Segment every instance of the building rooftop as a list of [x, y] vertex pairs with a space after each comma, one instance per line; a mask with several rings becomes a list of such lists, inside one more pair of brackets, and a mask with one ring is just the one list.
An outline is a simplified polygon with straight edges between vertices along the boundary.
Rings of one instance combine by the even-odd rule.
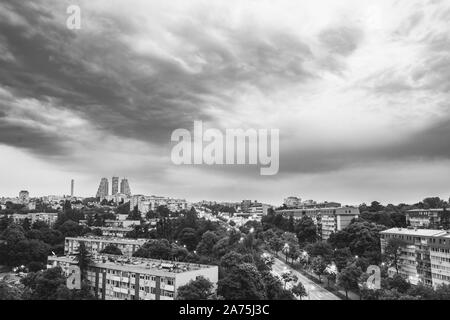
[[[165, 276], [176, 273], [181, 273], [217, 267], [217, 266], [172, 261], [123, 256], [103, 254], [104, 255], [97, 255], [91, 258], [94, 266], [103, 268], [139, 273], [150, 274], [160, 276]], [[48, 261], [56, 261], [73, 264], [77, 263], [75, 256], [71, 255], [57, 257], [55, 256], [49, 256]]]
[[435, 237], [449, 236], [448, 232], [444, 230], [425, 229], [403, 228], [390, 228], [392, 229], [385, 230], [380, 233], [385, 234], [395, 234], [413, 236]]
[[442, 212], [446, 209], [440, 208], [436, 209], [413, 209], [406, 211], [409, 212]]
[[68, 240], [85, 241], [110, 242], [126, 244], [143, 244], [149, 240], [150, 239], [136, 239], [124, 238], [105, 236], [86, 236], [84, 237], [67, 237], [64, 239]]

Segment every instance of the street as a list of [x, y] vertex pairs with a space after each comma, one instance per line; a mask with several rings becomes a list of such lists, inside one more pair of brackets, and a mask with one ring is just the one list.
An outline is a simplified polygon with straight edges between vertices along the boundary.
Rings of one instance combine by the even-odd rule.
[[304, 276], [300, 273], [292, 268], [281, 260], [274, 256], [275, 260], [274, 259], [274, 264], [272, 267], [272, 271], [276, 273], [280, 277], [283, 272], [290, 271], [297, 276], [299, 280], [304, 286], [309, 296], [302, 298], [308, 300], [342, 300], [332, 293], [318, 285]]

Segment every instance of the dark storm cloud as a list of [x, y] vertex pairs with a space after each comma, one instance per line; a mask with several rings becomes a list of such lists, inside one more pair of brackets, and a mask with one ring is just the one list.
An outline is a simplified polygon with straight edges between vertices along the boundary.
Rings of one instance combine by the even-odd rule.
[[36, 128], [29, 127], [22, 125], [10, 123], [10, 122], [6, 120], [0, 115], [0, 143], [10, 145], [32, 151], [39, 154], [39, 155], [48, 157], [65, 155], [69, 151], [65, 145], [65, 141], [51, 134]]
[[[0, 60], [0, 84], [13, 93], [16, 98], [33, 98], [44, 102], [53, 101], [55, 108], [72, 110], [90, 121], [97, 127], [114, 135], [162, 144], [168, 143], [172, 129], [192, 126], [192, 120], [212, 120], [203, 110], [214, 103], [225, 109], [233, 105], [234, 97], [243, 86], [252, 86], [264, 92], [273, 89], [273, 81], [279, 85], [306, 81], [314, 76], [303, 67], [304, 62], [313, 59], [308, 47], [293, 35], [272, 31], [265, 33], [249, 30], [234, 30], [216, 27], [226, 40], [216, 39], [208, 34], [208, 29], [201, 23], [193, 23], [187, 19], [167, 28], [167, 33], [182, 43], [188, 43], [192, 49], [186, 56], [179, 56], [186, 64], [172, 58], [152, 52], [138, 53], [122, 39], [140, 32], [138, 22], [128, 17], [120, 17], [106, 14], [95, 21], [102, 26], [97, 33], [73, 32], [65, 28], [65, 22], [57, 13], [65, 12], [65, 6], [53, 4], [52, 11], [34, 3], [7, 1], [5, 15], [15, 14], [23, 19], [27, 24], [18, 24], [6, 19], [0, 21], [0, 31], [14, 62]], [[14, 139], [9, 142], [14, 146]]]
[[369, 143], [363, 147], [340, 146], [310, 150], [312, 149], [305, 150], [292, 148], [292, 146], [281, 143], [280, 158], [280, 174], [296, 172], [299, 173], [315, 173], [335, 171], [350, 168], [353, 166], [363, 166], [388, 161], [429, 160], [435, 160], [450, 159], [450, 119], [444, 119], [431, 124], [426, 128], [415, 133], [399, 142], [376, 147]]

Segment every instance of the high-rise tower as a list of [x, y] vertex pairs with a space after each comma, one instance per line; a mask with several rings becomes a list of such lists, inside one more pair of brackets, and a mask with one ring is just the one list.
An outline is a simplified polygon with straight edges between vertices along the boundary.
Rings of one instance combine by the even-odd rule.
[[112, 177], [112, 195], [116, 195], [119, 191], [119, 177]]
[[71, 197], [75, 196], [74, 195], [74, 181], [72, 178], [71, 183]]
[[125, 178], [121, 180], [120, 189], [120, 193], [123, 194], [128, 195], [126, 196], [131, 196], [131, 192], [129, 184], [127, 178], [126, 180]]
[[106, 178], [102, 178], [97, 192], [96, 197], [102, 199], [109, 195], [109, 186], [108, 179]]

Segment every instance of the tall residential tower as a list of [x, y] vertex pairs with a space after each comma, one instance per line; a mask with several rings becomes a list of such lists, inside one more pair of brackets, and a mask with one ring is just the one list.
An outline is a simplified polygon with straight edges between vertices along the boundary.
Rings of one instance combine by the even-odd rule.
[[123, 194], [128, 195], [126, 196], [131, 196], [131, 192], [129, 184], [127, 178], [126, 180], [125, 178], [121, 180], [120, 187], [120, 193]]
[[119, 177], [112, 177], [112, 195], [114, 195], [118, 194], [119, 190]]
[[109, 183], [107, 178], [102, 178], [97, 192], [96, 197], [102, 199], [108, 196], [109, 194]]

